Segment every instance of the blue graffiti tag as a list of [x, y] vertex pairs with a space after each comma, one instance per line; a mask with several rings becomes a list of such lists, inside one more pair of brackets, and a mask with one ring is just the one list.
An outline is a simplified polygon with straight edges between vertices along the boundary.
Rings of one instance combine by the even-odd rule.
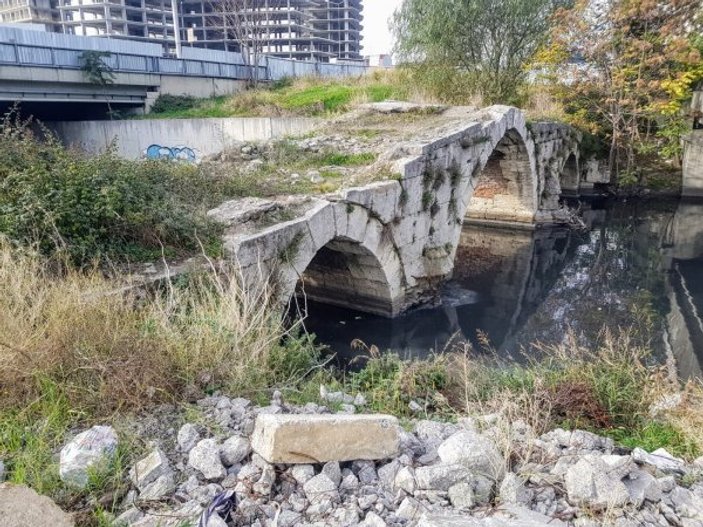
[[147, 159], [155, 160], [159, 159], [172, 160], [177, 160], [191, 162], [196, 162], [196, 155], [193, 149], [186, 147], [167, 147], [156, 144], [152, 144], [146, 150], [146, 155]]

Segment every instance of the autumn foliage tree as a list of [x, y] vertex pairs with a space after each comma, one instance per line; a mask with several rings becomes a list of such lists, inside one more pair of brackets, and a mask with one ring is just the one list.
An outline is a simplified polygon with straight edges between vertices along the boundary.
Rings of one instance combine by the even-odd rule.
[[[562, 98], [567, 112], [573, 120], [591, 127], [591, 131], [607, 137], [610, 149], [609, 162], [612, 171], [624, 177], [637, 178], [638, 162], [643, 157], [658, 155], [675, 160], [680, 159], [680, 139], [685, 127], [683, 108], [695, 84], [703, 77], [700, 0], [579, 0], [574, 7], [557, 13], [550, 45], [542, 55], [558, 66], [556, 70], [564, 72]], [[565, 69], [562, 63], [567, 56], [571, 59], [571, 68]]]

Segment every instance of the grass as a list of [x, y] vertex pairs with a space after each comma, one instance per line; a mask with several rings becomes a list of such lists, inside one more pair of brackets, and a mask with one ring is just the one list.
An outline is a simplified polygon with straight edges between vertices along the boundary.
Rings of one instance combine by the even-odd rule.
[[88, 474], [88, 486], [80, 490], [65, 484], [59, 479], [59, 465], [56, 453], [65, 443], [73, 427], [84, 419], [85, 415], [73, 407], [62, 392], [62, 388], [46, 379], [41, 382], [43, 393], [28, 405], [0, 411], [0, 457], [7, 463], [8, 479], [11, 483], [28, 485], [39, 493], [51, 496], [62, 508], [73, 510], [78, 526], [98, 526], [108, 518], [107, 512], [115, 509], [130, 488], [127, 473], [140, 451], [134, 438], [124, 432], [120, 434], [120, 443], [114, 456], [104, 463], [91, 467]]
[[530, 424], [539, 435], [557, 427], [569, 429], [585, 429], [612, 438], [621, 445], [629, 448], [640, 447], [650, 451], [663, 447], [675, 455], [693, 459], [703, 453], [703, 384], [688, 385], [685, 403], [659, 416], [650, 416], [650, 407], [664, 394], [671, 393], [679, 388], [666, 379], [658, 367], [650, 365], [651, 353], [623, 332], [613, 335], [605, 332], [596, 349], [585, 348], [572, 337], [561, 345], [548, 347], [536, 345], [541, 352], [522, 365], [502, 362], [489, 353], [477, 353], [466, 344], [458, 344], [447, 352], [422, 360], [403, 360], [393, 354], [381, 354], [377, 348], [356, 343], [367, 363], [358, 371], [337, 375], [322, 371], [305, 386], [288, 395], [300, 403], [315, 395], [315, 388], [324, 383], [332, 390], [343, 390], [349, 393], [364, 393], [373, 411], [388, 413], [407, 419], [419, 417], [408, 406], [412, 400], [424, 407], [423, 417], [451, 421], [462, 415], [500, 414], [510, 423], [520, 419]]
[[155, 108], [146, 118], [197, 118], [222, 117], [289, 116], [330, 116], [348, 111], [357, 104], [368, 102], [379, 102], [390, 99], [403, 100], [426, 100], [428, 95], [420, 92], [414, 84], [409, 72], [379, 72], [356, 78], [332, 79], [323, 79], [315, 77], [301, 78], [263, 88], [241, 92], [230, 97], [220, 97], [208, 99], [169, 100], [157, 101]]
[[[625, 447], [664, 448], [689, 460], [703, 452], [703, 387], [699, 382], [685, 385], [682, 405], [657, 417], [649, 414], [653, 403], [678, 389], [653, 362], [641, 329], [634, 339], [627, 332], [603, 333], [594, 346], [586, 347], [571, 336], [558, 346], [534, 346], [539, 351], [523, 364], [502, 363], [487, 352], [477, 353], [464, 343], [426, 360], [407, 361], [356, 342], [360, 358], [367, 361], [357, 372], [338, 372], [319, 368], [319, 351], [311, 337], [285, 325], [264, 277], [245, 291], [237, 272], [195, 274], [145, 295], [131, 290], [117, 295], [113, 291], [127, 284], [90, 270], [74, 271], [67, 265], [60, 274], [37, 254], [3, 243], [0, 247], [0, 415], [0, 458], [6, 462], [10, 481], [27, 484], [57, 500], [65, 508], [80, 512], [80, 525], [105, 526], [126, 488], [126, 471], [143, 449], [136, 439], [120, 433], [124, 446], [112, 463], [95, 470], [88, 488], [79, 492], [64, 486], [58, 478], [56, 454], [72, 430], [96, 423], [120, 423], [122, 416], [165, 402], [174, 403], [218, 390], [264, 402], [274, 388], [281, 389], [290, 403], [319, 402], [319, 385], [365, 395], [371, 411], [395, 414], [403, 420], [424, 417], [451, 421], [463, 415], [501, 414], [510, 420], [524, 419], [540, 434], [556, 427], [581, 428], [612, 437]], [[424, 409], [420, 416], [409, 409], [412, 400]], [[190, 410], [189, 419], [200, 419]]]
[[[345, 153], [327, 148], [317, 152], [302, 149], [295, 141], [286, 139], [271, 144], [263, 153], [261, 159], [263, 163], [254, 170], [249, 170], [239, 162], [208, 161], [202, 164], [200, 168], [205, 173], [219, 175], [224, 191], [228, 196], [237, 197], [253, 196], [258, 197], [271, 197], [295, 194], [316, 194], [334, 192], [349, 182], [349, 171], [371, 165], [377, 160], [377, 154], [373, 152]], [[317, 171], [324, 180], [320, 182], [312, 182], [308, 174], [311, 171]], [[380, 168], [377, 172], [379, 179], [388, 175]], [[292, 181], [290, 176], [296, 173], [301, 177], [296, 181]]]
[[67, 264], [58, 274], [52, 264], [31, 251], [18, 249], [5, 242], [0, 242], [0, 396], [0, 457], [6, 464], [9, 481], [26, 484], [56, 500], [62, 507], [79, 513], [78, 525], [103, 526], [127, 489], [126, 473], [141, 449], [135, 440], [120, 432], [121, 449], [111, 463], [92, 472], [88, 488], [80, 491], [67, 487], [59, 480], [56, 454], [72, 432], [95, 423], [117, 423], [125, 416], [161, 403], [177, 403], [194, 396], [201, 396], [220, 390], [254, 398], [277, 386], [294, 386], [317, 364], [318, 350], [309, 336], [298, 333], [299, 324], [285, 325], [267, 280], [262, 277], [259, 285], [243, 289], [241, 277], [234, 270], [196, 274], [154, 291], [120, 290], [129, 283], [107, 278], [96, 270], [75, 270]]
[[106, 278], [97, 271], [74, 271], [69, 268], [59, 276], [36, 254], [14, 250], [6, 243], [0, 246], [0, 308], [4, 314], [0, 321], [0, 408], [13, 408], [30, 403], [42, 395], [46, 381], [60, 388], [70, 407], [89, 415], [107, 415], [113, 412], [143, 408], [159, 402], [174, 402], [196, 387], [202, 393], [219, 388], [245, 393], [287, 381], [301, 369], [309, 367], [314, 350], [308, 339], [294, 335], [295, 328], [285, 328], [273, 301], [271, 286], [263, 277], [260, 286], [250, 287], [245, 292], [239, 275], [233, 271], [222, 276], [213, 272], [192, 275], [143, 298], [141, 291], [129, 289], [123, 294], [113, 293], [128, 286], [127, 282]]

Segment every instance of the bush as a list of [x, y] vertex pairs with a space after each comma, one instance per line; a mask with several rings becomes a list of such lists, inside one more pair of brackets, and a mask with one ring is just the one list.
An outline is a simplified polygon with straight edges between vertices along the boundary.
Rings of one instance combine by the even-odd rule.
[[66, 149], [48, 131], [41, 141], [33, 134], [27, 123], [20, 123], [8, 115], [0, 125], [0, 153], [5, 161], [0, 168], [0, 233], [21, 244], [36, 245], [43, 254], [67, 253], [74, 262], [83, 263], [105, 256], [118, 259], [160, 256], [163, 247], [175, 253], [199, 250], [198, 236], [209, 244], [219, 229], [207, 220], [204, 212], [207, 204], [218, 197], [214, 183], [203, 176], [195, 166], [169, 161], [128, 161], [118, 158], [113, 150], [91, 157]]
[[189, 96], [160, 94], [155, 101], [150, 111], [152, 113], [164, 113], [187, 110], [191, 109], [197, 106], [198, 101], [195, 97]]

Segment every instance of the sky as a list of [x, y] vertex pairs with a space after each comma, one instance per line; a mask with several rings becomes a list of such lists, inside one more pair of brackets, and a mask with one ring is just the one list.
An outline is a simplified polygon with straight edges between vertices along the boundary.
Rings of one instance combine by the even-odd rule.
[[390, 29], [388, 27], [388, 21], [394, 11], [402, 4], [402, 0], [365, 0], [364, 3], [363, 39], [362, 43], [364, 47], [363, 52], [364, 55], [371, 55], [386, 54], [392, 52], [393, 40]]

